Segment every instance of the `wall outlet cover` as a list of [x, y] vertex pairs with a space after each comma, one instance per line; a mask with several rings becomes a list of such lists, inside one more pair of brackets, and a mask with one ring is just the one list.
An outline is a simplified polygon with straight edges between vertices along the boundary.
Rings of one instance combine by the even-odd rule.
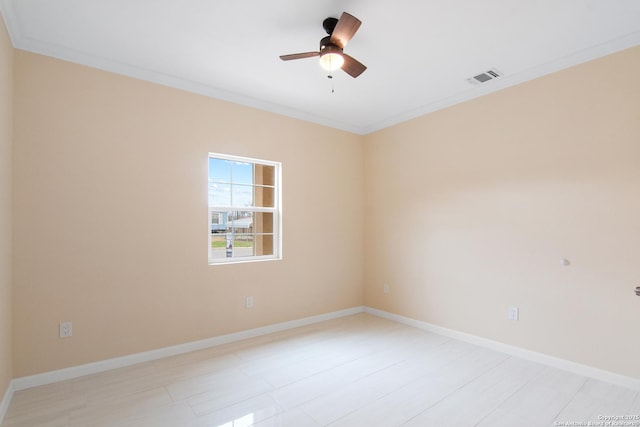
[[59, 327], [59, 337], [62, 338], [67, 338], [72, 336], [72, 322], [60, 322]]

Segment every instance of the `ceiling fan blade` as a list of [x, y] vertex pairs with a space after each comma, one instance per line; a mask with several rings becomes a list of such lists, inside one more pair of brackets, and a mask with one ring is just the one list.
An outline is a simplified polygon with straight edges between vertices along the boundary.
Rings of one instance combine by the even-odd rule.
[[362, 74], [367, 68], [367, 67], [352, 57], [348, 55], [343, 53], [344, 63], [341, 69], [354, 78], [355, 78]]
[[360, 26], [362, 22], [358, 19], [344, 11], [335, 27], [331, 36], [331, 42], [343, 49], [347, 44], [356, 32]]
[[301, 53], [285, 55], [280, 55], [280, 59], [284, 61], [300, 59], [312, 57], [319, 56], [320, 52], [307, 52], [305, 53]]

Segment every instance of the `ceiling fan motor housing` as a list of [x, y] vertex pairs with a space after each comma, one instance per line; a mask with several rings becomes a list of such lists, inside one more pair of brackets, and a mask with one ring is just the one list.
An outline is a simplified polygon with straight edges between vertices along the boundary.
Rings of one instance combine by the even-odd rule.
[[321, 39], [320, 44], [319, 50], [320, 52], [320, 56], [324, 56], [322, 55], [332, 53], [342, 54], [343, 50], [338, 46], [335, 44], [331, 42], [331, 36], [328, 36]]

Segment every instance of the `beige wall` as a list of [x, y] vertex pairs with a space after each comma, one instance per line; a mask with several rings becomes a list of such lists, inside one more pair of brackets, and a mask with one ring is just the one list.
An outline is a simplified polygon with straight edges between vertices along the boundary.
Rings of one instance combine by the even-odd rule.
[[[366, 196], [365, 201], [365, 304], [374, 307], [450, 328], [623, 374], [640, 378], [640, 348], [636, 329], [640, 323], [640, 298], [634, 295], [634, 287], [640, 285], [640, 78], [640, 48], [634, 48], [440, 111], [367, 136], [365, 147]], [[508, 306], [519, 306], [521, 318], [517, 323], [506, 319]], [[382, 293], [385, 281], [392, 286], [389, 294]], [[563, 257], [571, 261], [569, 268], [559, 265]]]
[[[15, 52], [14, 221], [14, 377], [19, 377], [360, 305], [366, 305], [630, 376], [640, 377], [639, 354], [633, 329], [640, 321], [637, 298], [640, 220], [640, 48], [635, 48], [484, 97], [363, 137], [20, 51]], [[206, 155], [211, 151], [283, 162], [284, 261], [222, 266], [207, 266]], [[74, 321], [74, 337], [63, 340], [56, 338], [60, 320]], [[508, 306], [519, 306], [522, 317], [517, 323], [505, 320]], [[255, 297], [255, 309], [248, 310], [242, 305], [247, 294]], [[389, 295], [381, 293], [384, 282], [392, 285]], [[560, 259], [569, 258], [571, 266], [561, 267]]]
[[[21, 51], [15, 52], [14, 235], [14, 376], [19, 377], [352, 307], [362, 304], [363, 256], [362, 252], [363, 160], [362, 137]], [[284, 260], [221, 266], [207, 266], [207, 157], [208, 151], [280, 161], [283, 169]], [[73, 338], [58, 339], [58, 321], [73, 320]], [[254, 309], [244, 309], [244, 296], [254, 295]]]
[[7, 33], [2, 15], [0, 15], [0, 402], [12, 378], [12, 281], [12, 227], [11, 223], [12, 203], [12, 150], [13, 128], [13, 48]]

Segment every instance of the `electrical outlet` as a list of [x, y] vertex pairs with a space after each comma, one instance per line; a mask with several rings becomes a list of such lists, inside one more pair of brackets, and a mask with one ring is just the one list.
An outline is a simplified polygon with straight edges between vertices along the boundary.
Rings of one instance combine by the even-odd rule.
[[60, 322], [59, 327], [59, 337], [62, 338], [67, 338], [72, 336], [72, 322]]
[[383, 292], [386, 294], [388, 294], [390, 290], [389, 285], [390, 284], [384, 283], [383, 286]]
[[508, 314], [508, 319], [516, 321], [519, 320], [519, 308], [517, 307], [509, 307]]
[[254, 301], [252, 296], [247, 296], [245, 301], [245, 305], [247, 309], [253, 308]]

